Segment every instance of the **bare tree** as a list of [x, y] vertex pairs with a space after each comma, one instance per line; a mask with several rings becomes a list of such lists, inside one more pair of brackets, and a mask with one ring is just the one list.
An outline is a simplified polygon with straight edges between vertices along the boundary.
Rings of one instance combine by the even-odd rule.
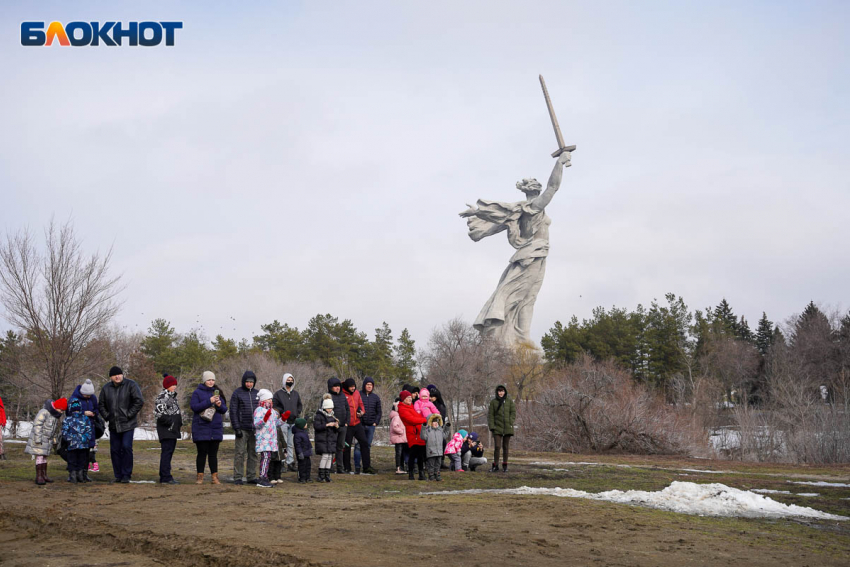
[[121, 304], [115, 299], [122, 289], [119, 283], [120, 277], [110, 277], [109, 272], [112, 250], [102, 256], [97, 253], [85, 257], [70, 221], [59, 227], [52, 219], [45, 232], [45, 250], [41, 253], [36, 244], [33, 234], [25, 230], [9, 236], [0, 244], [0, 300], [5, 308], [5, 317], [14, 326], [21, 330], [25, 339], [31, 346], [36, 369], [44, 374], [52, 397], [59, 397], [64, 393], [66, 383], [88, 373], [89, 360], [83, 353], [118, 311]]

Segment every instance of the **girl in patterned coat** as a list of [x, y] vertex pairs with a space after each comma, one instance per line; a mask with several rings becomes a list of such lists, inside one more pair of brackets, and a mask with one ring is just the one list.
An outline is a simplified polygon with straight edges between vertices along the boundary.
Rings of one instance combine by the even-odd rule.
[[68, 481], [72, 483], [87, 482], [83, 472], [87, 470], [89, 445], [93, 435], [93, 430], [90, 419], [83, 413], [81, 400], [72, 397], [68, 404], [66, 417], [63, 422], [61, 430], [62, 436], [67, 443], [67, 459], [69, 476]]
[[455, 471], [464, 472], [462, 465], [461, 454], [463, 443], [467, 436], [467, 431], [461, 428], [451, 439], [446, 446], [445, 450], [445, 454], [449, 456], [451, 463], [450, 470]]
[[286, 422], [290, 415], [288, 410], [281, 416], [273, 407], [273, 393], [266, 389], [261, 389], [258, 394], [259, 405], [253, 413], [253, 419], [256, 441], [255, 447], [260, 461], [260, 476], [257, 486], [262, 487], [273, 487], [268, 478], [269, 468], [273, 453], [278, 451], [278, 443], [277, 430], [279, 426]]

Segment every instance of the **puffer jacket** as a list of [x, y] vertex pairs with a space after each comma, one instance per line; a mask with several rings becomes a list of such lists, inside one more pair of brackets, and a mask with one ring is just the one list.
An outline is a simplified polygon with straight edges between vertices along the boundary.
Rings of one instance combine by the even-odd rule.
[[[328, 385], [328, 391], [334, 404], [334, 415], [339, 421], [341, 426], [345, 426], [349, 424], [351, 414], [348, 402], [346, 397], [342, 390], [342, 384], [338, 378], [332, 377], [327, 381]], [[331, 389], [331, 388], [337, 385], [340, 386], [340, 394], [334, 394]]]
[[177, 399], [177, 392], [170, 392], [166, 389], [162, 389], [155, 399], [154, 414], [156, 421], [156, 427], [159, 441], [181, 438], [182, 416]]
[[[220, 388], [216, 386], [210, 387], [201, 382], [191, 396], [190, 403], [190, 407], [193, 411], [192, 430], [192, 438], [193, 442], [204, 441], [219, 441], [223, 440], [223, 415], [227, 413], [226, 397]], [[209, 401], [214, 394], [215, 389], [220, 391], [221, 405], [216, 408], [212, 421], [209, 422], [204, 420], [200, 417], [200, 413], [214, 405]]]
[[[438, 457], [443, 455], [443, 442], [446, 438], [446, 434], [442, 426], [442, 420], [438, 413], [435, 413], [430, 416], [427, 424], [421, 427], [420, 436], [425, 442], [426, 450], [426, 457]], [[439, 426], [435, 428], [430, 425], [431, 422], [436, 422]]]
[[273, 396], [273, 406], [281, 415], [287, 411], [290, 411], [290, 416], [287, 420], [287, 424], [294, 424], [296, 419], [301, 416], [303, 409], [303, 405], [299, 394], [294, 388], [290, 391], [287, 391], [284, 385], [284, 387], [276, 391]]
[[109, 431], [120, 433], [132, 430], [138, 426], [137, 416], [143, 406], [144, 402], [140, 388], [135, 381], [124, 378], [120, 384], [116, 384], [110, 380], [102, 387], [99, 399], [99, 412], [103, 419], [109, 422]]
[[[92, 417], [88, 417], [91, 423], [93, 432], [95, 431], [97, 423], [99, 419], [98, 398], [94, 394], [86, 398], [80, 392], [82, 385], [77, 385], [70, 399], [79, 399], [83, 413], [87, 411], [93, 412], [96, 415]], [[93, 434], [89, 444], [89, 448], [95, 448], [97, 436]]]
[[62, 436], [67, 443], [67, 450], [75, 450], [88, 449], [90, 441], [94, 436], [92, 425], [88, 417], [83, 414], [79, 400], [72, 398], [69, 403], [66, 417], [62, 423], [61, 432]]
[[[489, 404], [488, 413], [488, 427], [494, 435], [512, 436], [514, 433], [514, 424], [516, 417], [516, 407], [512, 399], [510, 399], [506, 391], [504, 399], [500, 400], [497, 395]], [[504, 385], [499, 385], [496, 390], [501, 389], [505, 389]]]
[[268, 419], [264, 421], [265, 414], [269, 410], [261, 405], [255, 409], [252, 420], [256, 437], [255, 450], [257, 453], [264, 452], [278, 452], [278, 441], [277, 428], [284, 423], [281, 419], [279, 413], [271, 407], [271, 414]]
[[316, 413], [313, 421], [315, 448], [317, 454], [331, 454], [336, 452], [337, 436], [337, 428], [327, 426], [328, 423], [339, 421], [333, 414], [329, 414], [320, 408]]
[[426, 418], [422, 417], [414, 408], [412, 404], [408, 404], [400, 403], [398, 412], [400, 418], [404, 424], [408, 446], [423, 446], [427, 443], [420, 437], [421, 426], [427, 422]]
[[447, 444], [445, 450], [445, 455], [461, 453], [462, 444], [463, 446], [464, 439], [459, 432], [456, 432], [451, 439]]
[[254, 429], [253, 420], [253, 416], [255, 409], [259, 406], [258, 394], [258, 390], [254, 388], [247, 390], [246, 383], [250, 378], [256, 384], [256, 375], [250, 370], [244, 373], [242, 377], [242, 386], [234, 391], [230, 400], [230, 414], [231, 424], [234, 430], [252, 431]]
[[392, 410], [390, 413], [391, 424], [390, 425], [390, 442], [393, 444], [406, 444], [407, 440], [405, 427], [399, 415], [398, 411]]
[[430, 392], [426, 389], [422, 388], [419, 393], [419, 399], [414, 402], [413, 406], [416, 411], [426, 418], [435, 413], [439, 414], [439, 410], [430, 400]]
[[305, 429], [301, 429], [297, 427], [294, 427], [293, 442], [295, 449], [295, 454], [299, 459], [309, 457], [313, 455], [313, 451], [311, 446], [309, 437]]
[[[375, 393], [374, 386], [374, 380], [370, 377], [365, 377], [361, 389], [361, 397], [364, 409], [364, 413], [360, 420], [367, 426], [371, 426], [374, 424], [380, 425], [382, 417], [382, 411], [381, 400], [377, 393]], [[373, 383], [373, 391], [370, 393], [366, 393], [366, 383]]]
[[47, 400], [42, 408], [36, 416], [32, 424], [31, 432], [24, 451], [27, 454], [46, 457], [49, 456], [54, 446], [59, 444], [60, 422], [63, 413], [54, 409], [52, 405], [52, 401]]

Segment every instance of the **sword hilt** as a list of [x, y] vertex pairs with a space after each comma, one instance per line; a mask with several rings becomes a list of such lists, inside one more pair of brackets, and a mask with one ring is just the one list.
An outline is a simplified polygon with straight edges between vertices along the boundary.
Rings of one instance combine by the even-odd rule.
[[576, 147], [576, 145], [570, 145], [572, 146], [568, 146], [561, 148], [555, 152], [551, 154], [553, 158], [557, 157], [560, 155], [565, 152], [570, 152], [575, 151]]

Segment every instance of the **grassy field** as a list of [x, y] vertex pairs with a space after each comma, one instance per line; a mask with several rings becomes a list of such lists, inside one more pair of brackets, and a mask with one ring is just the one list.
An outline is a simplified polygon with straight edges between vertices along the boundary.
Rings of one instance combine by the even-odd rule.
[[[508, 474], [444, 472], [441, 483], [412, 481], [392, 473], [392, 448], [373, 448], [379, 474], [375, 476], [333, 475], [331, 484], [296, 485], [294, 472], [285, 474], [286, 482], [271, 489], [225, 485], [194, 485], [194, 446], [187, 441], [180, 442], [173, 462], [179, 486], [151, 484], [110, 485], [109, 443], [101, 443], [99, 462], [102, 470], [89, 485], [66, 484], [61, 458], [50, 458], [50, 473], [56, 482], [43, 488], [34, 484], [34, 463], [23, 452], [23, 444], [6, 444], [9, 460], [0, 463], [0, 565], [159, 565], [168, 564], [221, 566], [294, 565], [433, 565], [436, 561], [459, 565], [778, 565], [850, 565], [850, 522], [702, 517], [621, 504], [570, 498], [492, 494], [424, 495], [431, 491], [520, 487], [558, 487], [597, 492], [614, 489], [661, 490], [672, 482], [721, 483], [740, 489], [768, 489], [819, 493], [816, 497], [781, 494], [768, 495], [778, 501], [850, 517], [850, 488], [792, 485], [788, 480], [850, 482], [850, 466], [787, 466], [657, 457], [517, 453]], [[157, 480], [158, 442], [136, 442], [134, 480]], [[233, 441], [221, 444], [220, 465], [223, 480], [231, 478]], [[681, 469], [723, 471], [714, 474]]]

